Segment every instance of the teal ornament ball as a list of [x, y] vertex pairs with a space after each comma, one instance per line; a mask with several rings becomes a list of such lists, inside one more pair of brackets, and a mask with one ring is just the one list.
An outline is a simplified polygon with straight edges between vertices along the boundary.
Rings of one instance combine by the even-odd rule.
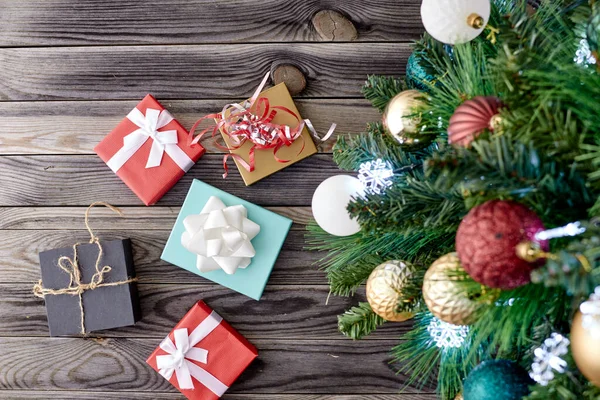
[[420, 53], [415, 51], [409, 56], [406, 69], [406, 76], [405, 80], [408, 88], [413, 89], [424, 91], [428, 91], [428, 87], [424, 82], [432, 82], [435, 78], [433, 75], [429, 74], [423, 66], [423, 60]]
[[520, 400], [530, 393], [529, 386], [534, 384], [526, 370], [512, 361], [506, 360], [493, 360], [484, 362], [474, 368], [464, 381], [463, 390], [463, 394], [464, 400]]

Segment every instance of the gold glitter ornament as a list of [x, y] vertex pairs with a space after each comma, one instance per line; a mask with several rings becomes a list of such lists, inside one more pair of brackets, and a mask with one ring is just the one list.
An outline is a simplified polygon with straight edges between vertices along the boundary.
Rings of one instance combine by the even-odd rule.
[[575, 315], [572, 322], [570, 334], [570, 341], [571, 351], [575, 362], [580, 372], [592, 383], [596, 386], [600, 387], [600, 333], [598, 329], [592, 329], [584, 327], [583, 322], [583, 316], [580, 310]]
[[475, 301], [468, 294], [461, 290], [456, 273], [463, 269], [458, 258], [457, 253], [449, 253], [436, 260], [429, 268], [424, 276], [422, 293], [427, 306], [433, 315], [443, 321], [455, 325], [467, 325], [471, 324], [475, 321], [476, 315], [482, 304]]
[[376, 267], [372, 272], [367, 280], [366, 291], [367, 299], [372, 309], [375, 313], [388, 321], [402, 322], [411, 318], [415, 315], [409, 312], [396, 312], [403, 287], [411, 275], [413, 270], [411, 266], [403, 261], [393, 260], [384, 263]]
[[421, 139], [425, 141], [424, 146], [428, 144], [425, 137], [420, 138], [420, 136], [417, 131], [421, 118], [419, 114], [415, 113], [415, 109], [425, 104], [422, 99], [425, 94], [413, 89], [403, 91], [391, 99], [385, 109], [383, 115], [383, 124], [386, 133], [395, 139], [399, 144], [409, 146], [419, 146]]

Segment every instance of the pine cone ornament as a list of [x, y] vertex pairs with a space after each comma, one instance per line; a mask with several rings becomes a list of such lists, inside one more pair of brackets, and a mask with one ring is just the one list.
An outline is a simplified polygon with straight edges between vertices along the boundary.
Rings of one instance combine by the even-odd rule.
[[545, 251], [548, 251], [548, 242], [535, 240], [535, 234], [545, 229], [543, 223], [535, 213], [519, 203], [512, 201], [492, 200], [472, 209], [462, 221], [458, 229], [456, 237], [456, 249], [460, 260], [466, 272], [476, 281], [491, 288], [510, 289], [524, 285], [530, 282], [531, 271], [541, 265], [539, 261], [528, 262], [519, 257], [516, 250], [519, 243], [530, 242], [535, 244]]
[[481, 308], [481, 304], [470, 298], [468, 293], [464, 292], [459, 285], [457, 273], [461, 271], [462, 267], [459, 259], [456, 253], [449, 253], [436, 260], [428, 269], [424, 277], [423, 284], [423, 297], [428, 308], [434, 316], [443, 321], [455, 325], [469, 325], [475, 321], [477, 310]]
[[466, 101], [457, 108], [449, 121], [448, 132], [448, 143], [465, 147], [469, 146], [473, 140], [486, 130], [493, 131], [496, 129], [499, 122], [499, 110], [501, 106], [501, 102], [498, 98], [491, 96], [484, 97], [478, 96], [474, 98]]

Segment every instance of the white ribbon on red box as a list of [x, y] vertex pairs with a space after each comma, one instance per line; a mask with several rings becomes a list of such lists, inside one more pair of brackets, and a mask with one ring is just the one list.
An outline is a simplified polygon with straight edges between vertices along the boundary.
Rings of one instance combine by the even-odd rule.
[[173, 342], [168, 335], [161, 343], [160, 348], [169, 354], [156, 357], [157, 365], [160, 374], [169, 381], [175, 372], [178, 383], [179, 389], [195, 389], [192, 376], [217, 396], [221, 397], [227, 391], [228, 387], [215, 377], [192, 361], [196, 361], [201, 363], [206, 364], [208, 360], [208, 350], [194, 346], [210, 334], [222, 321], [222, 317], [213, 310], [210, 315], [199, 324], [188, 337], [188, 328], [176, 329], [174, 333], [175, 342]]
[[134, 108], [126, 117], [139, 128], [123, 138], [123, 146], [106, 164], [116, 173], [144, 144], [149, 139], [153, 140], [152, 146], [147, 161], [146, 168], [150, 168], [160, 166], [165, 151], [173, 161], [186, 173], [194, 163], [186, 153], [177, 145], [178, 141], [177, 130], [158, 131], [162, 128], [169, 124], [174, 119], [167, 110], [160, 110], [148, 108], [145, 115], [138, 109]]

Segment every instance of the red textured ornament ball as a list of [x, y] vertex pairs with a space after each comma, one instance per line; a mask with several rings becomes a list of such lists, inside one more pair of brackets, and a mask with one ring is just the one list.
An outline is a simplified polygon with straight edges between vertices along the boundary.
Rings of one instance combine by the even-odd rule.
[[469, 146], [474, 139], [486, 130], [495, 131], [497, 120], [501, 103], [498, 98], [491, 96], [478, 96], [470, 100], [466, 101], [457, 108], [449, 121], [448, 132], [448, 143], [465, 147]]
[[535, 213], [521, 204], [513, 201], [492, 200], [472, 209], [462, 221], [458, 229], [456, 237], [456, 249], [459, 258], [465, 270], [475, 281], [492, 288], [511, 289], [530, 283], [530, 274], [532, 270], [540, 266], [539, 262], [530, 263], [518, 257], [516, 251], [517, 244], [528, 241], [538, 244], [543, 251], [548, 251], [548, 242], [535, 240], [535, 234], [545, 229], [543, 223]]

